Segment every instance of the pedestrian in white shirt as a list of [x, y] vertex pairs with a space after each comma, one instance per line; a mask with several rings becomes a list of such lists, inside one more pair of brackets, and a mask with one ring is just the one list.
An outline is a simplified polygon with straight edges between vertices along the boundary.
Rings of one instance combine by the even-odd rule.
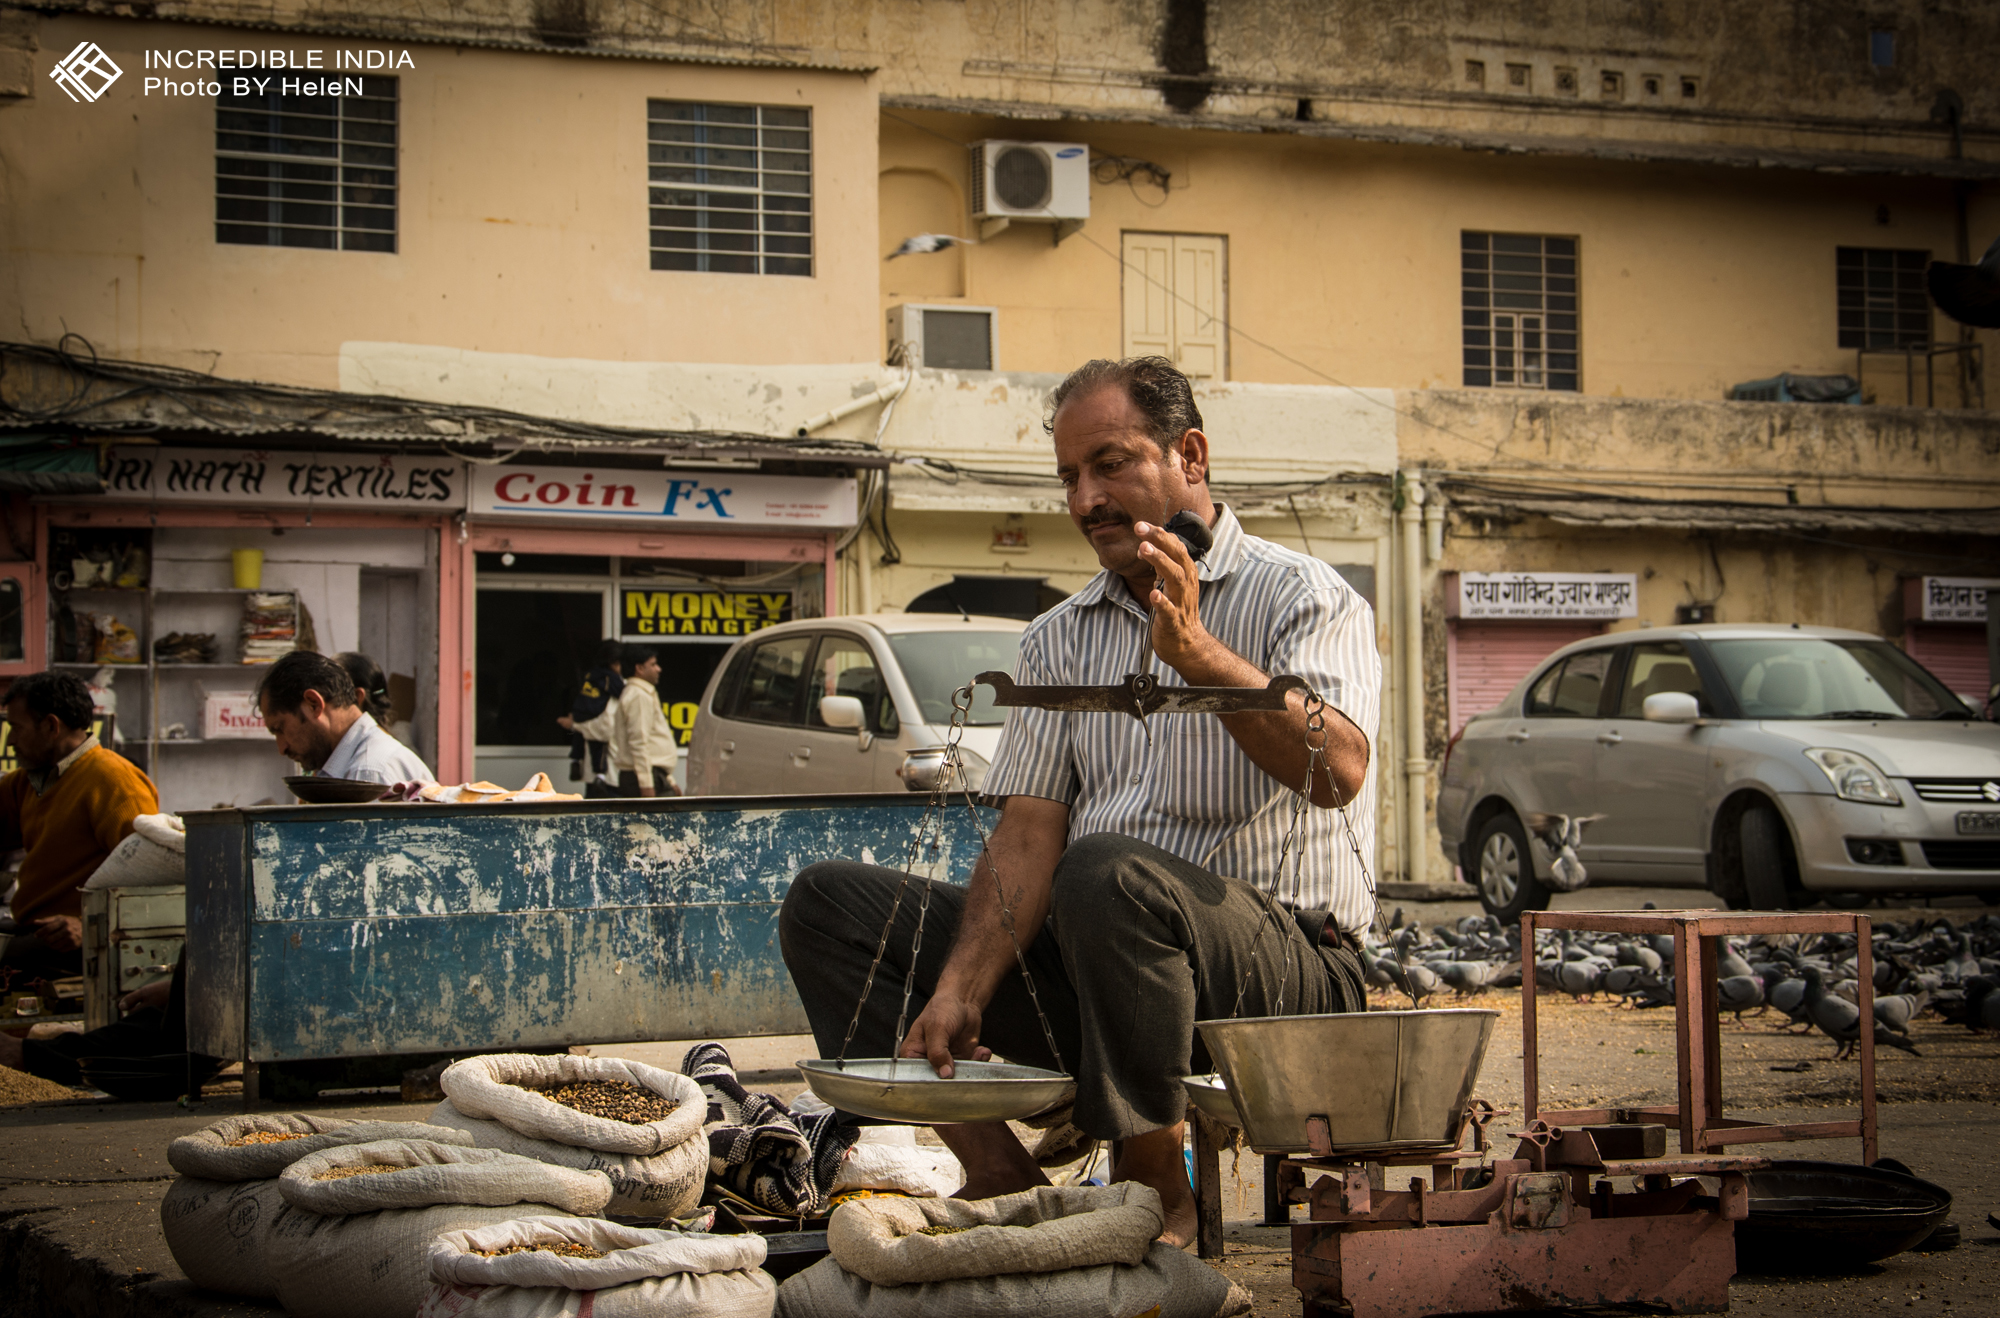
[[360, 707], [352, 678], [338, 663], [318, 653], [295, 651], [280, 657], [260, 683], [257, 694], [261, 713], [281, 753], [314, 775], [383, 783], [436, 781], [417, 754], [394, 738]]
[[620, 795], [646, 797], [681, 795], [673, 773], [678, 761], [678, 740], [661, 704], [657, 688], [660, 666], [656, 650], [635, 647], [628, 655], [631, 673], [618, 700], [619, 713], [612, 741], [611, 758], [618, 775]]

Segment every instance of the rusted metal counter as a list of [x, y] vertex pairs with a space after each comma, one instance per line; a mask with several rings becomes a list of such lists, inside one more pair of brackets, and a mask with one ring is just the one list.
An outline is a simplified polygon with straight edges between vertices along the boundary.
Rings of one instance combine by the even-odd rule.
[[[903, 867], [923, 815], [925, 796], [883, 795], [588, 801], [462, 806], [396, 805], [263, 807], [188, 813], [188, 1017], [192, 1050], [250, 1063], [662, 1039], [716, 1038], [805, 1032], [806, 1018], [778, 950], [777, 911], [797, 870], [818, 860], [846, 857]], [[962, 804], [947, 812], [917, 871], [961, 883], [980, 847]]]

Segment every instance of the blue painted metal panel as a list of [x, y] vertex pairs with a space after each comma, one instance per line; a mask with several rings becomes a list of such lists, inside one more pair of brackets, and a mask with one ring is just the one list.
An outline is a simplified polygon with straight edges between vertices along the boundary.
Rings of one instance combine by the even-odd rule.
[[[441, 807], [398, 806], [262, 808], [189, 814], [190, 854], [217, 857], [215, 870], [191, 881], [222, 937], [241, 941], [233, 959], [216, 935], [206, 939], [228, 974], [190, 974], [191, 1045], [201, 1052], [256, 1061], [803, 1032], [805, 1017], [778, 951], [777, 912], [794, 873], [817, 860], [850, 857], [901, 868], [909, 854], [925, 805], [920, 796], [884, 795]], [[961, 883], [979, 849], [977, 833], [962, 805], [944, 814], [917, 872]]]

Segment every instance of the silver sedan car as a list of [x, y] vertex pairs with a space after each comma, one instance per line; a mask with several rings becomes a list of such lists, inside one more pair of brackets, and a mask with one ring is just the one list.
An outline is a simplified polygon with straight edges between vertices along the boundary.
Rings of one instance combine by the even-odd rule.
[[1585, 828], [1577, 851], [1591, 881], [1706, 887], [1732, 908], [1780, 909], [1838, 895], [1977, 893], [1990, 902], [2000, 900], [2000, 726], [1982, 721], [1938, 680], [1896, 647], [1866, 633], [1818, 627], [1714, 624], [1624, 632], [1574, 643], [1542, 662], [1499, 706], [1470, 720], [1447, 753], [1438, 802], [1439, 832], [1489, 911], [1507, 920], [1548, 905], [1551, 858], [1543, 816], [1600, 817]]

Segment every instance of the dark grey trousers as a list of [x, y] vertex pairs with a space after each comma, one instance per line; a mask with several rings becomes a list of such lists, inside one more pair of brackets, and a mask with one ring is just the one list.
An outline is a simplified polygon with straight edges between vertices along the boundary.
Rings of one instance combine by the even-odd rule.
[[[1265, 906], [1255, 888], [1237, 879], [1219, 877], [1156, 847], [1118, 834], [1095, 834], [1072, 842], [1056, 868], [1050, 919], [1026, 954], [1065, 1069], [1078, 1080], [1075, 1124], [1093, 1138], [1122, 1139], [1180, 1122], [1188, 1105], [1180, 1077], [1213, 1069], [1193, 1026], [1197, 1019], [1277, 1014], [1282, 983], [1282, 1015], [1366, 1010], [1360, 962], [1351, 948], [1314, 943], [1324, 916], [1286, 913], [1257, 933]], [[895, 870], [845, 860], [812, 865], [798, 874], [781, 909], [780, 933], [783, 956], [802, 998], [821, 1056], [836, 1057], [904, 874]], [[848, 1055], [857, 1058], [890, 1055], [924, 880], [911, 878]], [[1011, 1061], [1052, 1069], [1056, 1064], [1018, 971], [1008, 976], [983, 1014], [980, 1043]], [[940, 881], [933, 883], [909, 1014], [913, 1020], [930, 998], [957, 931], [967, 889]], [[1246, 965], [1253, 967], [1240, 1012], [1233, 1012]]]

